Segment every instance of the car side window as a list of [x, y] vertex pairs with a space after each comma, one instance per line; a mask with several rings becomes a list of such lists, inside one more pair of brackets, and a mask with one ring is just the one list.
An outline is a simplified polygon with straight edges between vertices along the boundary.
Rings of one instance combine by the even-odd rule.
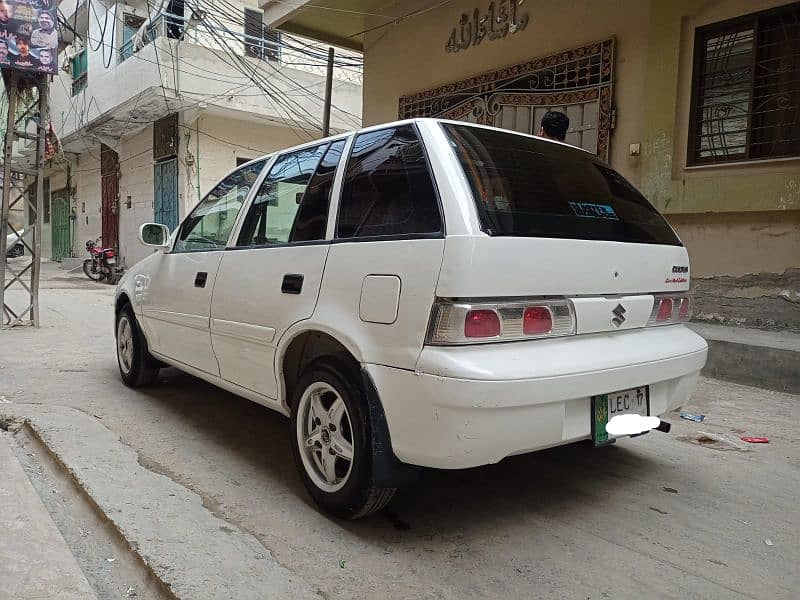
[[354, 238], [442, 233], [442, 222], [438, 199], [421, 142], [411, 124], [359, 134], [356, 138], [347, 165], [338, 215], [337, 238]]
[[247, 165], [233, 172], [220, 182], [197, 206], [181, 225], [172, 251], [179, 252], [220, 249], [225, 247], [237, 216], [252, 186], [267, 162], [262, 160]]
[[330, 199], [337, 168], [340, 161], [346, 140], [339, 140], [332, 143], [321, 160], [305, 191], [289, 238], [289, 242], [300, 242], [321, 240], [325, 238]]
[[238, 241], [238, 246], [256, 246], [288, 242], [290, 237], [299, 207], [311, 180], [328, 146], [327, 143], [281, 155], [273, 165], [258, 191], [244, 220]]

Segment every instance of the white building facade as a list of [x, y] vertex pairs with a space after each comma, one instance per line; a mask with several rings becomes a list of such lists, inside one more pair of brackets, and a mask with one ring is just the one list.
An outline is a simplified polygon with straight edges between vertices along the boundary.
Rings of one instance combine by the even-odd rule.
[[[263, 27], [256, 2], [196, 3], [165, 1], [156, 11], [144, 2], [76, 4], [67, 0], [59, 8], [64, 17], [60, 75], [51, 83], [51, 119], [63, 151], [47, 170], [49, 191], [44, 212], [43, 257], [59, 260], [85, 256], [85, 241], [102, 237], [102, 246], [117, 246], [123, 267], [132, 265], [149, 253], [136, 242], [139, 225], [156, 220], [173, 228], [220, 179], [239, 164], [266, 153], [320, 137], [325, 87], [325, 47], [317, 47], [297, 38], [281, 38]], [[344, 131], [361, 125], [361, 79], [358, 55], [351, 53], [334, 68], [331, 131]]]

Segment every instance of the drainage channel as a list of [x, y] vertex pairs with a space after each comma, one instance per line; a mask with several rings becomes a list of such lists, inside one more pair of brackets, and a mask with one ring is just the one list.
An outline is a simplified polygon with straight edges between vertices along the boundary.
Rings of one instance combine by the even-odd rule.
[[175, 596], [155, 577], [137, 555], [133, 552], [124, 538], [108, 521], [82, 489], [54, 458], [48, 449], [31, 430], [26, 423], [14, 436], [17, 446], [15, 450], [18, 459], [95, 592], [98, 598], [134, 598], [146, 600], [174, 600]]

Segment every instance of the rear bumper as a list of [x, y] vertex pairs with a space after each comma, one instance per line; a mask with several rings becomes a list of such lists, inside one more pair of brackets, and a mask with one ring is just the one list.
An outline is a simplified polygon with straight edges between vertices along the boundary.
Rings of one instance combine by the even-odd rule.
[[385, 412], [394, 454], [405, 463], [438, 468], [466, 468], [497, 462], [508, 456], [590, 438], [590, 396], [649, 384], [651, 415], [661, 415], [683, 404], [691, 393], [707, 355], [707, 342], [682, 325], [615, 333], [580, 336], [550, 340], [454, 348], [425, 347], [415, 372], [373, 364], [365, 365], [376, 386]]

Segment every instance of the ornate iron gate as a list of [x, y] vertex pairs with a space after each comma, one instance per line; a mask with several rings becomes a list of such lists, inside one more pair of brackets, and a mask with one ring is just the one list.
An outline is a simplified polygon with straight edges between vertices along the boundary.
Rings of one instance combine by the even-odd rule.
[[612, 125], [612, 111], [614, 40], [610, 39], [479, 75], [422, 92], [402, 97], [399, 103], [399, 118], [434, 117], [468, 121], [500, 127], [528, 133], [537, 133], [542, 116], [549, 110], [561, 110], [570, 117], [570, 126], [567, 142], [591, 151], [607, 161]]

